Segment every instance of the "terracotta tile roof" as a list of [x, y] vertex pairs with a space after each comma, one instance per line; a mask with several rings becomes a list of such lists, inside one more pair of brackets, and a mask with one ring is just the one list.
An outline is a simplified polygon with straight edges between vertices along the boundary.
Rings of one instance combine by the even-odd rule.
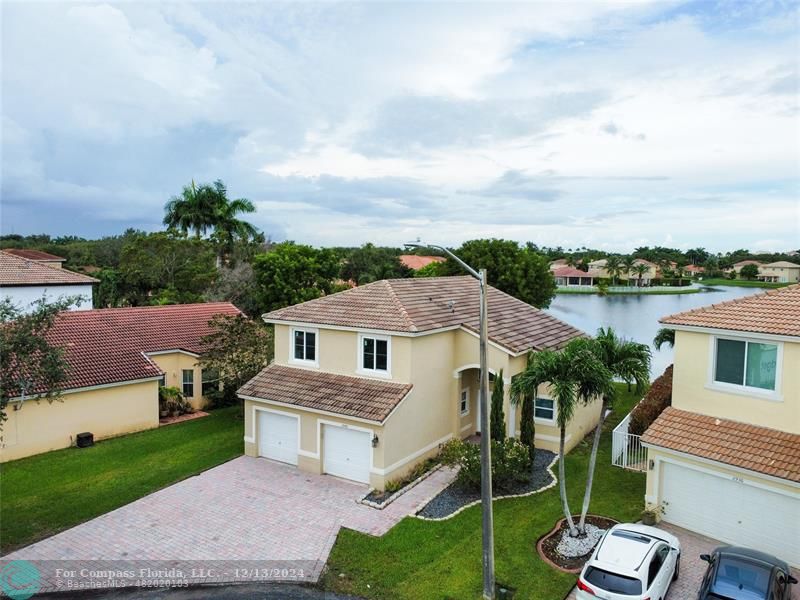
[[37, 261], [57, 261], [62, 262], [66, 260], [65, 258], [34, 249], [4, 249], [3, 252], [25, 259]]
[[664, 317], [659, 321], [666, 325], [682, 325], [790, 336], [800, 336], [800, 284], [769, 291]]
[[553, 271], [553, 275], [557, 277], [594, 277], [589, 273], [573, 267], [566, 266], [564, 267], [559, 267]]
[[237, 391], [238, 395], [279, 402], [303, 408], [309, 408], [379, 422], [383, 422], [404, 397], [412, 390], [412, 384], [406, 384], [380, 381], [364, 378], [340, 375], [273, 364], [264, 369]]
[[800, 482], [800, 435], [681, 410], [669, 406], [647, 430], [641, 439], [643, 443], [685, 453], [795, 482]]
[[763, 265], [766, 269], [767, 267], [772, 268], [789, 268], [800, 269], [800, 264], [794, 263], [787, 261], [779, 261]]
[[179, 349], [199, 354], [204, 350], [200, 339], [211, 332], [208, 322], [217, 314], [236, 315], [241, 312], [230, 303], [215, 303], [67, 311], [59, 314], [47, 337], [51, 344], [65, 348], [70, 376], [63, 389], [79, 388], [159, 376], [162, 371], [143, 353]]
[[[412, 333], [424, 332], [442, 328], [462, 326], [475, 332], [479, 330], [479, 286], [477, 280], [467, 276], [456, 277], [416, 278], [383, 280], [271, 312], [263, 316], [270, 322], [295, 321], [319, 324]], [[586, 336], [583, 332], [509, 295], [490, 286], [488, 295], [489, 331], [490, 339], [516, 353], [534, 350], [561, 348], [572, 338]]]
[[743, 260], [733, 264], [734, 267], [739, 267], [748, 265], [752, 264], [756, 265], [760, 265], [764, 264], [760, 261], [754, 260]]
[[443, 262], [446, 260], [442, 257], [436, 256], [400, 255], [399, 258], [402, 264], [409, 268], [409, 269], [416, 270], [420, 269], [434, 262]]
[[23, 258], [4, 252], [0, 252], [0, 286], [52, 285], [67, 285], [90, 284], [98, 282], [98, 280], [88, 276]]

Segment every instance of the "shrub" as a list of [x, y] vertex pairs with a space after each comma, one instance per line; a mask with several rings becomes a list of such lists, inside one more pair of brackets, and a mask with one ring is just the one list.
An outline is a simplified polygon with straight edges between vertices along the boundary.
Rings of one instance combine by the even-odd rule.
[[670, 365], [661, 376], [654, 381], [644, 398], [632, 410], [628, 429], [628, 433], [635, 435], [642, 435], [661, 413], [671, 404], [672, 388], [672, 365]]
[[[528, 449], [516, 439], [508, 438], [502, 441], [492, 440], [492, 478], [493, 486], [500, 490], [512, 488], [516, 483], [523, 483], [529, 480], [531, 475], [531, 460]], [[481, 479], [481, 470], [480, 449], [479, 445], [459, 440], [452, 440], [443, 446], [440, 458], [443, 464], [453, 467], [459, 467], [457, 482], [462, 486], [473, 489], [480, 489]]]
[[178, 388], [174, 387], [167, 387], [161, 386], [159, 389], [159, 411], [166, 414], [171, 417], [181, 415], [191, 411], [192, 407]]

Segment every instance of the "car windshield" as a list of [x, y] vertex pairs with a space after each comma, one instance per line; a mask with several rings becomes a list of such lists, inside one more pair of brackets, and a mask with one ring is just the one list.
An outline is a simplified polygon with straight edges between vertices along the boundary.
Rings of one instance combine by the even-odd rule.
[[584, 579], [589, 583], [603, 590], [617, 594], [624, 595], [638, 595], [642, 593], [642, 588], [641, 583], [638, 579], [617, 574], [594, 567], [589, 567], [584, 575]]
[[770, 579], [770, 569], [747, 560], [735, 557], [723, 556], [720, 560], [715, 579], [709, 591], [717, 595], [744, 600], [763, 600], [767, 598]]

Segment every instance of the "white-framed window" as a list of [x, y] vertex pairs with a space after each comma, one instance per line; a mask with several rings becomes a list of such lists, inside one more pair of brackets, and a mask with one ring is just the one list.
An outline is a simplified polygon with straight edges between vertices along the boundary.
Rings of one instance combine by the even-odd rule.
[[460, 395], [459, 403], [460, 413], [461, 416], [465, 416], [469, 414], [470, 410], [469, 399], [469, 388], [465, 388], [461, 390]]
[[780, 345], [774, 342], [717, 337], [714, 340], [714, 356], [712, 376], [712, 382], [717, 385], [735, 387], [768, 394], [777, 390], [780, 353]]
[[301, 363], [305, 364], [318, 365], [318, 330], [306, 328], [292, 328], [290, 339], [290, 352], [291, 362]]
[[184, 396], [189, 398], [194, 397], [194, 369], [182, 369], [182, 391]]
[[536, 397], [534, 404], [534, 418], [539, 421], [550, 423], [555, 423], [555, 401], [552, 399], [540, 397]]
[[366, 373], [386, 377], [390, 377], [391, 351], [390, 337], [372, 334], [361, 334], [359, 337], [359, 370]]

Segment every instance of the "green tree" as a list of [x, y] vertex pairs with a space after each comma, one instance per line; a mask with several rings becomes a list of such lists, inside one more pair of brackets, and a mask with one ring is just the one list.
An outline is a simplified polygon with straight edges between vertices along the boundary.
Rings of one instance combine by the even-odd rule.
[[310, 246], [297, 244], [289, 241], [274, 245], [268, 253], [255, 256], [253, 267], [255, 271], [260, 310], [266, 312], [294, 304], [314, 299], [331, 292], [333, 280], [338, 273], [338, 263], [332, 251], [327, 249], [316, 249]]
[[217, 278], [204, 295], [205, 300], [215, 302], [223, 301], [230, 302], [249, 316], [254, 317], [258, 316], [260, 305], [258, 298], [259, 290], [257, 284], [254, 270], [251, 264], [247, 262], [239, 262], [231, 267], [222, 267]]
[[533, 461], [535, 457], [535, 434], [534, 411], [534, 399], [530, 396], [524, 396], [521, 400], [521, 416], [520, 441], [528, 450], [530, 460]]
[[506, 438], [506, 428], [504, 411], [503, 407], [504, 393], [503, 371], [501, 370], [494, 379], [494, 385], [491, 397], [490, 420], [490, 427], [491, 439], [502, 441]]
[[213, 332], [204, 337], [202, 341], [206, 348], [199, 365], [204, 369], [212, 370], [218, 374], [222, 389], [217, 396], [210, 399], [217, 404], [229, 404], [235, 402], [237, 390], [270, 363], [274, 354], [273, 328], [267, 325], [260, 319], [250, 319], [244, 316], [216, 315], [210, 323]]
[[[595, 338], [592, 342], [592, 347], [602, 363], [612, 376], [629, 384], [635, 383], [637, 393], [641, 393], [649, 382], [651, 354], [650, 349], [647, 345], [621, 338], [610, 328], [599, 328]], [[587, 480], [581, 514], [578, 528], [581, 533], [585, 533], [585, 520], [589, 510], [596, 462], [603, 425], [613, 406], [616, 396], [616, 387], [611, 384], [602, 396], [602, 405], [600, 419], [595, 430], [588, 468]]]
[[255, 206], [250, 200], [243, 198], [229, 200], [227, 196], [227, 188], [221, 180], [216, 180], [212, 185], [207, 187], [206, 193], [211, 195], [214, 208], [214, 218], [212, 223], [214, 231], [212, 238], [218, 246], [218, 266], [222, 265], [226, 256], [231, 254], [237, 241], [246, 241], [256, 238], [259, 232], [254, 226], [247, 222], [238, 218], [240, 214], [256, 212]]
[[[488, 283], [502, 291], [536, 307], [547, 308], [555, 294], [555, 281], [546, 258], [538, 253], [532, 245], [521, 247], [516, 241], [499, 239], [479, 239], [466, 242], [454, 252], [460, 258], [475, 269], [488, 269]], [[463, 269], [448, 258], [444, 267], [445, 275], [463, 275]]]
[[59, 312], [68, 309], [78, 301], [79, 297], [65, 298], [49, 304], [44, 298], [33, 303], [26, 311], [15, 305], [7, 297], [0, 300], [0, 382], [0, 431], [7, 418], [6, 408], [12, 399], [19, 399], [23, 403], [30, 400], [39, 401], [43, 399], [51, 402], [59, 397], [62, 387], [69, 377], [69, 368], [64, 355], [65, 349], [50, 343], [46, 335], [53, 326]]
[[439, 277], [445, 275], [445, 262], [432, 262], [413, 272], [414, 277]]
[[561, 351], [545, 350], [532, 353], [526, 369], [512, 380], [511, 395], [512, 401], [518, 404], [524, 397], [535, 397], [540, 386], [547, 384], [556, 403], [556, 421], [559, 428], [559, 482], [562, 507], [571, 537], [578, 536], [578, 531], [574, 523], [567, 499], [564, 462], [566, 427], [571, 420], [578, 403], [588, 403], [598, 397], [613, 394], [613, 376], [599, 358], [594, 340], [578, 338], [571, 340]]
[[213, 247], [205, 240], [180, 237], [166, 231], [147, 234], [138, 234], [126, 243], [122, 251], [119, 271], [123, 281], [125, 303], [135, 305], [197, 302], [202, 300], [203, 294], [213, 282], [217, 272], [214, 265], [215, 255]]
[[674, 347], [675, 339], [675, 330], [667, 328], [660, 328], [654, 338], [653, 343], [654, 347], [658, 350], [661, 350], [662, 345], [667, 344], [670, 348]]
[[346, 281], [354, 281], [358, 286], [383, 279], [403, 278], [412, 276], [413, 272], [400, 262], [397, 250], [385, 247], [377, 247], [369, 242], [360, 248], [353, 249], [345, 258], [340, 269], [340, 278]]
[[629, 280], [635, 266], [636, 257], [630, 255], [622, 257], [621, 262], [621, 272], [628, 276]]
[[740, 276], [744, 279], [749, 280], [754, 280], [758, 277], [759, 271], [758, 266], [754, 264], [747, 264], [741, 268], [740, 272]]
[[638, 263], [633, 266], [631, 272], [637, 275], [637, 286], [640, 287], [642, 286], [642, 278], [649, 270], [649, 266], [642, 263]]
[[165, 216], [163, 222], [168, 228], [186, 233], [190, 231], [194, 232], [194, 236], [198, 239], [217, 224], [217, 205], [218, 199], [213, 192], [213, 188], [206, 184], [197, 186], [193, 179], [189, 185], [184, 186], [180, 196], [173, 196], [165, 205]]
[[605, 269], [612, 281], [612, 284], [616, 284], [619, 277], [622, 272], [622, 266], [620, 257], [616, 255], [610, 255], [606, 260], [606, 265]]

